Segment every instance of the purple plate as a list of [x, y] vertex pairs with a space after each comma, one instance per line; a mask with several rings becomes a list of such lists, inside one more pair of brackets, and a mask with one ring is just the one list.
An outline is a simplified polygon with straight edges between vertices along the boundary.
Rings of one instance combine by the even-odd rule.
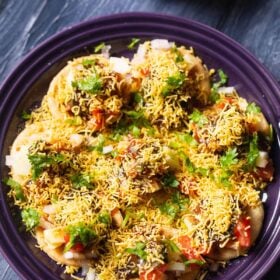
[[[259, 279], [269, 270], [280, 254], [280, 229], [279, 224], [280, 204], [280, 166], [279, 162], [280, 154], [279, 144], [280, 96], [280, 89], [277, 83], [264, 67], [247, 51], [237, 43], [223, 34], [209, 27], [194, 21], [165, 15], [141, 13], [128, 13], [93, 19], [66, 29], [47, 40], [29, 53], [4, 82], [0, 90], [0, 128], [1, 180], [8, 176], [8, 170], [5, 166], [5, 157], [9, 152], [9, 147], [23, 124], [19, 117], [22, 111], [37, 106], [46, 92], [50, 81], [66, 63], [71, 58], [92, 52], [93, 46], [103, 41], [112, 45], [112, 55], [128, 55], [127, 46], [132, 37], [138, 37], [144, 40], [154, 38], [165, 38], [180, 44], [194, 47], [197, 53], [209, 67], [221, 68], [228, 74], [230, 79], [229, 84], [236, 87], [241, 96], [258, 103], [269, 121], [273, 125], [275, 132], [275, 139], [271, 155], [275, 165], [275, 179], [267, 188], [268, 198], [265, 204], [265, 218], [262, 231], [255, 247], [250, 251], [248, 256], [230, 262], [227, 268], [214, 275], [209, 275], [207, 279]], [[34, 239], [21, 228], [19, 211], [12, 204], [7, 195], [8, 188], [1, 183], [0, 196], [0, 239], [1, 251], [20, 277], [26, 279], [71, 279], [63, 273], [63, 269], [34, 246]]]

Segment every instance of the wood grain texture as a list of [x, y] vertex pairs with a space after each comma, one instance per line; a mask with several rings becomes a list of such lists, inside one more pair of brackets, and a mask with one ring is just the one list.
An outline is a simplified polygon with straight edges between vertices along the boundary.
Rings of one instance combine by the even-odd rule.
[[[0, 0], [0, 84], [10, 72], [28, 51], [48, 37], [68, 26], [85, 20], [92, 17], [130, 11], [158, 12], [180, 16], [197, 20], [216, 28], [225, 33], [240, 43], [253, 53], [270, 71], [280, 83], [280, 0], [78, 0]], [[0, 280], [19, 279], [4, 259], [0, 255]], [[276, 265], [264, 279], [277, 279], [276, 275], [280, 275], [279, 269]]]

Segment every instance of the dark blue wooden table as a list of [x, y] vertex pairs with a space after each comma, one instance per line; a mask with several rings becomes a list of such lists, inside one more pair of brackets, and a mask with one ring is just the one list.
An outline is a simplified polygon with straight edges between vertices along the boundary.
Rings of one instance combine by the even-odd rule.
[[[270, 71], [280, 83], [280, 0], [78, 0], [0, 0], [0, 84], [11, 71], [27, 52], [48, 37], [67, 26], [80, 22], [92, 17], [130, 11], [158, 12], [180, 16], [193, 19], [209, 25], [225, 33], [240, 43], [255, 55]], [[15, 280], [19, 279], [0, 254], [0, 280]], [[264, 279], [280, 279], [280, 262], [278, 261]]]

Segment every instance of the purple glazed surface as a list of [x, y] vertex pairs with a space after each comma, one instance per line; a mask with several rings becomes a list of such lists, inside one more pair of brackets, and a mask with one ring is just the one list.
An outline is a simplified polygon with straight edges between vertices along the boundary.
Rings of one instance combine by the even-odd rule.
[[[52, 37], [33, 50], [15, 69], [3, 84], [0, 90], [0, 128], [1, 180], [8, 175], [8, 170], [5, 166], [5, 156], [22, 123], [19, 118], [20, 112], [37, 104], [46, 92], [49, 83], [52, 78], [65, 64], [68, 59], [83, 54], [89, 53], [94, 45], [103, 41], [112, 45], [112, 54], [128, 54], [126, 47], [132, 37], [147, 38], [165, 38], [187, 46], [193, 46], [209, 67], [223, 68], [230, 78], [229, 85], [235, 85], [241, 96], [258, 103], [275, 130], [275, 139], [272, 152], [272, 156], [275, 166], [275, 178], [267, 190], [268, 199], [264, 206], [266, 214], [262, 232], [255, 247], [250, 251], [249, 256], [232, 261], [227, 268], [214, 275], [209, 275], [207, 279], [241, 279], [260, 279], [280, 256], [280, 229], [279, 225], [280, 203], [279, 185], [280, 181], [280, 171], [279, 128], [278, 124], [280, 117], [280, 90], [277, 83], [257, 60], [241, 46], [221, 33], [209, 27], [191, 20], [156, 14], [138, 13], [129, 13], [93, 19], [67, 29]], [[34, 247], [34, 239], [22, 231], [17, 210], [12, 208], [6, 194], [8, 189], [1, 184], [0, 197], [0, 239], [1, 251], [20, 276], [25, 279], [70, 279], [70, 277], [63, 274], [63, 270], [38, 249]]]

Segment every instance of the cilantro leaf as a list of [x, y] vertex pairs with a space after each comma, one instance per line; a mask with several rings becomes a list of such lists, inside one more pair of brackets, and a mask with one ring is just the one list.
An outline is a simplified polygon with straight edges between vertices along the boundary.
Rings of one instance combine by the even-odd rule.
[[82, 61], [82, 65], [85, 67], [89, 67], [95, 64], [95, 60], [86, 58], [87, 59], [83, 59]]
[[143, 102], [143, 98], [141, 94], [136, 92], [136, 93], [133, 94], [133, 101], [138, 104]]
[[112, 224], [111, 223], [111, 217], [109, 213], [108, 212], [107, 210], [106, 212], [100, 213], [98, 216], [98, 220], [102, 223], [106, 225]]
[[105, 43], [103, 42], [101, 42], [101, 43], [96, 46], [95, 45], [94, 52], [94, 53], [98, 53], [100, 51], [105, 47]]
[[177, 63], [183, 62], [184, 60], [184, 58], [182, 54], [175, 45], [175, 46], [172, 47], [171, 51], [176, 54], [175, 61]]
[[180, 183], [179, 182], [176, 178], [174, 174], [170, 173], [169, 173], [164, 176], [163, 177], [161, 181], [164, 186], [167, 187], [177, 188], [178, 187]]
[[179, 248], [174, 241], [167, 239], [165, 241], [164, 239], [164, 244], [165, 244], [169, 251], [176, 253], [180, 253], [181, 252]]
[[216, 103], [220, 98], [220, 96], [218, 92], [218, 89], [222, 86], [226, 84], [228, 80], [228, 76], [226, 75], [222, 69], [218, 69], [219, 81], [214, 83], [212, 86], [211, 91], [209, 98], [212, 103]]
[[147, 252], [145, 251], [146, 245], [142, 242], [136, 242], [136, 246], [133, 248], [127, 248], [125, 251], [129, 253], [130, 254], [131, 254], [135, 255], [144, 260], [148, 259], [147, 258]]
[[86, 78], [76, 81], [72, 82], [72, 86], [75, 88], [87, 93], [91, 94], [95, 94], [99, 91], [101, 90], [103, 83], [102, 85], [102, 81], [98, 75], [97, 74], [95, 75], [86, 77]]
[[103, 153], [103, 149], [105, 142], [106, 139], [105, 138], [102, 134], [99, 134], [97, 138], [97, 144], [94, 146], [90, 146], [88, 147], [89, 151], [96, 151], [100, 153]]
[[77, 126], [81, 125], [83, 122], [82, 118], [80, 116], [76, 116], [71, 118], [66, 119], [66, 123], [70, 125]]
[[38, 154], [30, 154], [29, 153], [28, 158], [31, 164], [32, 170], [32, 177], [33, 179], [37, 179], [41, 174], [44, 170], [46, 168], [50, 167], [51, 165], [60, 163], [65, 161], [65, 159], [63, 155], [59, 154], [54, 155]]
[[257, 158], [259, 157], [258, 140], [258, 135], [256, 133], [253, 135], [253, 139], [250, 142], [249, 147], [249, 151], [247, 155], [247, 158], [248, 164], [250, 168], [254, 168], [256, 163]]
[[141, 111], [136, 111], [130, 110], [132, 111], [123, 111], [127, 116], [133, 119], [139, 119], [143, 117], [143, 112]]
[[24, 209], [21, 213], [21, 216], [23, 221], [26, 226], [27, 230], [30, 230], [39, 225], [39, 221], [40, 217], [39, 214], [36, 209], [30, 208], [26, 208], [28, 209]]
[[232, 174], [232, 172], [228, 170], [222, 170], [221, 174], [218, 178], [218, 182], [224, 186], [230, 188], [232, 186], [230, 181], [229, 180], [229, 179]]
[[82, 174], [75, 174], [70, 177], [70, 178], [72, 185], [73, 188], [76, 189], [81, 189], [82, 187], [86, 187], [88, 189], [94, 188], [91, 182], [91, 177], [90, 175]]
[[200, 127], [204, 127], [202, 126], [208, 123], [208, 119], [207, 118], [203, 113], [196, 109], [194, 109], [192, 113], [192, 114], [189, 115], [189, 119], [195, 123]]
[[189, 259], [191, 260], [184, 261], [185, 266], [187, 267], [192, 264], [196, 264], [200, 266], [201, 266], [205, 264], [205, 262], [200, 260], [194, 259]]
[[246, 113], [250, 114], [254, 114], [261, 113], [261, 110], [259, 106], [257, 106], [253, 101], [252, 103], [248, 103], [248, 105], [246, 109]]
[[67, 230], [66, 230], [69, 235], [69, 241], [66, 245], [64, 251], [69, 251], [77, 242], [81, 242], [84, 246], [87, 246], [96, 236], [95, 232], [93, 231], [91, 227], [84, 224], [84, 223], [80, 223], [76, 225], [72, 225], [68, 226]]
[[223, 168], [228, 168], [233, 165], [236, 164], [237, 164], [238, 160], [237, 158], [238, 154], [237, 152], [237, 148], [229, 148], [224, 155], [220, 157], [220, 163]]
[[138, 38], [132, 38], [130, 44], [127, 46], [129, 50], [132, 50], [134, 47], [135, 49], [135, 47], [140, 41], [140, 39]]
[[4, 183], [12, 188], [15, 193], [16, 200], [17, 199], [21, 201], [24, 201], [25, 199], [25, 198], [22, 187], [20, 184], [11, 178], [9, 178], [2, 181], [4, 182]]
[[172, 76], [169, 76], [166, 81], [166, 85], [163, 87], [162, 91], [162, 95], [165, 97], [169, 95], [173, 91], [178, 89], [184, 84], [186, 77], [183, 73], [178, 72], [178, 73]]
[[167, 201], [165, 202], [159, 206], [160, 211], [164, 214], [165, 214], [169, 216], [173, 219], [175, 219], [175, 218], [180, 210], [178, 205], [171, 202], [171, 201]]
[[31, 119], [31, 114], [26, 112], [27, 111], [23, 111], [21, 114], [21, 118], [26, 121]]
[[187, 205], [189, 204], [189, 199], [183, 195], [181, 194], [179, 194], [181, 193], [177, 191], [175, 192], [174, 193], [171, 198], [172, 202], [179, 206], [180, 210], [185, 210]]
[[189, 133], [186, 133], [182, 134], [178, 134], [178, 137], [180, 141], [185, 142], [192, 147], [194, 147], [198, 145], [198, 143]]

